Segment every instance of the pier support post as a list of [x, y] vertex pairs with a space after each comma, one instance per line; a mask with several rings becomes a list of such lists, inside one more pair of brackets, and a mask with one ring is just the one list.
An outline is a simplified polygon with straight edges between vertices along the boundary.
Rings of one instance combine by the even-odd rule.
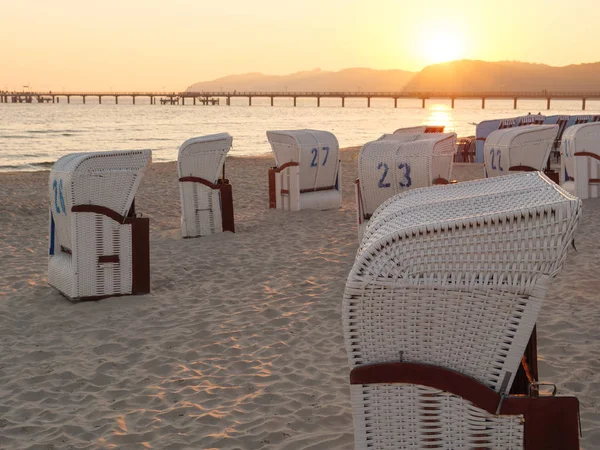
[[270, 97], [271, 101], [271, 106], [274, 106], [274, 100], [273, 96]]
[[102, 103], [101, 98], [103, 97], [99, 95], [98, 97], [99, 101], [99, 105], [100, 104]]
[[181, 97], [182, 101], [182, 105], [185, 105], [185, 97]]
[[342, 97], [342, 107], [345, 107], [345, 97]]
[[482, 98], [482, 109], [485, 109], [485, 98]]
[[317, 97], [317, 107], [320, 107], [320, 97]]
[[67, 96], [67, 103], [70, 104], [70, 96]]
[[154, 97], [152, 96], [150, 96], [150, 103], [151, 105], [154, 104]]
[[193, 104], [195, 107], [196, 103], [196, 97], [193, 97]]
[[586, 109], [586, 98], [583, 98], [582, 101], [582, 110], [585, 111]]
[[551, 100], [548, 96], [547, 101], [547, 110], [549, 110], [551, 105]]
[[231, 101], [231, 97], [228, 96], [226, 99], [226, 105], [229, 106], [230, 106]]
[[85, 95], [81, 97], [83, 97], [83, 104], [87, 103], [86, 102], [86, 96]]
[[55, 103], [55, 96], [52, 96], [52, 103]]
[[115, 104], [118, 104], [118, 97], [119, 96], [115, 95]]
[[252, 104], [252, 97], [251, 96], [247, 97], [249, 98], [249, 106], [253, 105]]
[[394, 108], [397, 108], [397, 102], [398, 98], [396, 96], [394, 99]]
[[517, 109], [517, 105], [518, 99], [516, 98], [514, 98], [513, 103], [513, 109], [517, 110], [515, 109]]
[[294, 107], [298, 106], [297, 105], [297, 97], [293, 97], [294, 101]]
[[454, 109], [455, 107], [455, 98], [451, 98], [451, 108]]
[[134, 96], [136, 95], [132, 96], [132, 104], [135, 105], [136, 103], [135, 104], [136, 100], [136, 96]]
[[425, 102], [426, 102], [424, 97], [422, 100], [422, 108], [425, 108]]
[[367, 97], [367, 106], [370, 107], [371, 105], [371, 97]]

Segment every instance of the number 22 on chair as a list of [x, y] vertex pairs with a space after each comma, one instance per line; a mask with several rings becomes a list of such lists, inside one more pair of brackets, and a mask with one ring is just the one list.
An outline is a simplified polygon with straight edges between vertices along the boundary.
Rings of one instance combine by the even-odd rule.
[[[491, 166], [492, 170], [496, 170], [503, 171], [503, 169], [501, 166], [501, 158], [502, 154], [500, 149], [494, 150], [493, 147], [490, 151], [490, 154], [492, 158], [491, 162]], [[498, 167], [496, 167], [494, 162], [495, 160], [495, 156], [498, 156]]]

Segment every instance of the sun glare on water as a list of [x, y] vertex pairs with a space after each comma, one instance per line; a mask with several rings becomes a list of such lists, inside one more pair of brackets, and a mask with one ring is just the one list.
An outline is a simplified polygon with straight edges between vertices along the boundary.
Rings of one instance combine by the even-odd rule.
[[436, 30], [434, 29], [423, 35], [421, 42], [421, 47], [422, 57], [430, 63], [440, 63], [460, 59], [464, 57], [464, 43], [462, 37], [458, 33], [453, 30], [448, 31]]

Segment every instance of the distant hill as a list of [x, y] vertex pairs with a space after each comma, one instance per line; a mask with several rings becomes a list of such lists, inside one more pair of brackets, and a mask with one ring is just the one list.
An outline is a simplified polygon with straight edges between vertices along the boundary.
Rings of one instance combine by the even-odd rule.
[[283, 91], [349, 91], [402, 91], [407, 82], [414, 76], [414, 72], [399, 70], [376, 70], [364, 68], [349, 68], [337, 72], [325, 71], [318, 69], [280, 76], [251, 73], [240, 75], [233, 75], [220, 78], [210, 81], [196, 83], [187, 88], [187, 92], [218, 91]]
[[467, 60], [461, 60], [427, 66], [407, 83], [404, 90], [411, 92], [453, 92], [468, 91], [472, 92], [493, 91], [528, 91], [533, 92], [545, 90], [550, 91], [600, 91], [600, 62], [559, 67], [519, 62], [490, 62]]

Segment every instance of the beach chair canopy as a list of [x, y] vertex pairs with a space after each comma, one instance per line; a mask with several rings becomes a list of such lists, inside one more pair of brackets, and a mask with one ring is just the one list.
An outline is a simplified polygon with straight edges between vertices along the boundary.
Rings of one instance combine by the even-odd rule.
[[300, 183], [300, 191], [329, 188], [336, 184], [339, 158], [339, 145], [335, 136], [331, 132], [307, 129], [301, 130], [267, 131], [267, 136], [273, 151], [277, 167], [281, 168], [288, 163], [299, 165]]
[[571, 126], [564, 131], [562, 139], [561, 152], [561, 156], [567, 174], [565, 178], [568, 182], [568, 177], [575, 177], [574, 163], [575, 153], [586, 153], [597, 157], [591, 156], [594, 159], [600, 159], [600, 122], [590, 122]]
[[[343, 304], [343, 331], [350, 367], [397, 362], [427, 364], [455, 371], [473, 378], [496, 392], [509, 393], [552, 276], [558, 272], [563, 264], [581, 213], [581, 202], [537, 171], [490, 179], [407, 191], [388, 200], [376, 211], [368, 225], [347, 281]], [[481, 440], [487, 448], [523, 448], [523, 416], [496, 416], [483, 411], [459, 396], [418, 384], [382, 382], [351, 384], [356, 448], [424, 448], [433, 441], [441, 448], [463, 448], [462, 444]], [[431, 422], [426, 426], [420, 426], [423, 420]]]
[[423, 125], [419, 126], [400, 128], [394, 131], [394, 134], [399, 134], [408, 133], [412, 134], [417, 133], [440, 133], [444, 132], [445, 125]]
[[70, 154], [60, 158], [54, 165], [51, 171], [49, 179], [49, 196], [55, 229], [60, 241], [69, 245], [72, 241], [72, 207], [78, 205], [92, 205], [104, 208], [122, 218], [126, 217], [130, 209], [144, 172], [151, 160], [151, 150], [128, 150], [122, 151], [78, 153]]
[[221, 175], [223, 167], [227, 154], [232, 146], [232, 137], [227, 133], [220, 133], [206, 136], [192, 138], [187, 140], [180, 146], [178, 154], [178, 165], [179, 177], [194, 177], [201, 178], [214, 184], [216, 183]]
[[364, 214], [371, 215], [381, 203], [392, 196], [407, 189], [431, 186], [436, 178], [450, 179], [453, 155], [455, 150], [456, 134], [452, 133], [429, 134], [412, 135], [408, 134], [395, 136], [410, 136], [411, 140], [406, 143], [402, 140], [390, 139], [377, 140], [366, 144], [361, 148], [358, 158], [358, 166], [360, 185], [360, 192]]
[[534, 125], [498, 130], [491, 133], [486, 139], [484, 153], [486, 170], [489, 177], [505, 175], [511, 170], [544, 170], [556, 136], [559, 129], [559, 125]]
[[546, 116], [540, 115], [533, 115], [528, 115], [511, 118], [507, 118], [487, 120], [478, 123], [476, 127], [476, 162], [480, 163], [484, 162], [484, 145], [487, 138], [492, 132], [496, 130], [532, 124], [543, 124]]

